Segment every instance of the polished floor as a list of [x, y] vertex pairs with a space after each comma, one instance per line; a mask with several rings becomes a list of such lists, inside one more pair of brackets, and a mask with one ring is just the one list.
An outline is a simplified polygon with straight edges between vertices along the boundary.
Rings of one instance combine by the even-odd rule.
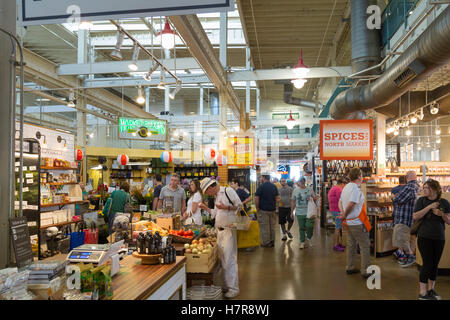
[[[298, 226], [296, 222], [292, 228], [294, 239], [284, 242], [280, 240], [279, 226], [277, 226], [275, 248], [258, 248], [251, 252], [240, 249], [238, 255], [240, 295], [235, 299], [302, 300], [312, 299], [317, 300], [339, 299], [348, 300], [416, 300], [418, 295], [418, 272], [417, 265], [402, 269], [393, 256], [378, 258], [371, 257], [371, 264], [379, 266], [381, 270], [381, 289], [369, 290], [366, 282], [360, 274], [350, 275], [345, 274], [345, 252], [333, 252], [333, 232], [320, 229], [317, 222], [312, 248], [299, 249]], [[450, 299], [450, 276], [440, 276], [437, 280], [436, 291], [445, 299]], [[222, 284], [220, 271], [215, 280], [216, 285]], [[357, 262], [359, 267], [359, 256]]]

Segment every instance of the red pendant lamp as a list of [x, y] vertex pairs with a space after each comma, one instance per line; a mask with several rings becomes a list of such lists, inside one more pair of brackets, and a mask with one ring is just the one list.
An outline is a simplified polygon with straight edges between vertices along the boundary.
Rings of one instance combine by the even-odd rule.
[[287, 120], [286, 127], [290, 130], [292, 130], [294, 128], [295, 124], [295, 120], [292, 116], [292, 112], [290, 110], [290, 115], [288, 119]]
[[169, 21], [166, 17], [166, 20], [164, 28], [161, 32], [159, 32], [157, 36], [161, 38], [161, 44], [164, 49], [173, 49], [175, 45], [175, 40], [176, 32], [171, 29], [169, 22]]

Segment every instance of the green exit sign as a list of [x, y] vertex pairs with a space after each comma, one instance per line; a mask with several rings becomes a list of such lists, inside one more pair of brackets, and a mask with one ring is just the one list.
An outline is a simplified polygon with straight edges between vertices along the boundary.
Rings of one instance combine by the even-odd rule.
[[151, 119], [147, 119], [131, 118], [119, 117], [119, 138], [124, 139], [147, 140], [152, 140], [165, 141], [167, 134], [167, 121], [163, 120]]

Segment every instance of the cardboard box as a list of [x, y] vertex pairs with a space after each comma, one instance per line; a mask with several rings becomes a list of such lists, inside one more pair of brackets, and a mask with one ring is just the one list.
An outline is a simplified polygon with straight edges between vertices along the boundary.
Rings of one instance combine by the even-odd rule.
[[157, 217], [156, 225], [157, 224], [161, 227], [171, 230], [177, 230], [181, 229], [181, 219], [180, 215], [172, 216], [173, 217], [166, 215], [161, 215]]
[[217, 246], [215, 246], [210, 254], [195, 254], [185, 253], [186, 259], [186, 273], [210, 273], [214, 267], [217, 261]]

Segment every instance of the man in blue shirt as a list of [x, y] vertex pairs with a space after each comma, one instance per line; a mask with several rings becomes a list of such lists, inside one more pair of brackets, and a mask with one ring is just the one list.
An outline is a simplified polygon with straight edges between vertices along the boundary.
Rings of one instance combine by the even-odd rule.
[[[395, 187], [391, 190], [392, 196], [393, 194], [395, 198], [396, 197], [406, 184], [406, 176], [399, 176], [399, 185]], [[406, 254], [404, 253], [402, 249], [398, 248], [394, 253], [394, 256], [398, 259], [402, 259], [406, 258]], [[393, 203], [393, 217], [395, 217], [395, 215], [397, 208], [395, 200]]]
[[270, 175], [262, 175], [262, 184], [258, 188], [255, 194], [255, 204], [258, 214], [258, 220], [260, 228], [262, 243], [262, 247], [273, 247], [275, 240], [275, 227], [277, 223], [277, 214], [276, 216], [277, 204], [280, 199], [278, 189], [274, 184], [270, 182]]
[[415, 256], [410, 245], [410, 231], [413, 221], [413, 216], [414, 206], [419, 188], [415, 171], [409, 171], [406, 175], [407, 183], [395, 197], [393, 201], [395, 205], [394, 220], [393, 245], [401, 249], [406, 253], [406, 257], [403, 259], [399, 259], [399, 264], [403, 267], [407, 267], [415, 263]]

